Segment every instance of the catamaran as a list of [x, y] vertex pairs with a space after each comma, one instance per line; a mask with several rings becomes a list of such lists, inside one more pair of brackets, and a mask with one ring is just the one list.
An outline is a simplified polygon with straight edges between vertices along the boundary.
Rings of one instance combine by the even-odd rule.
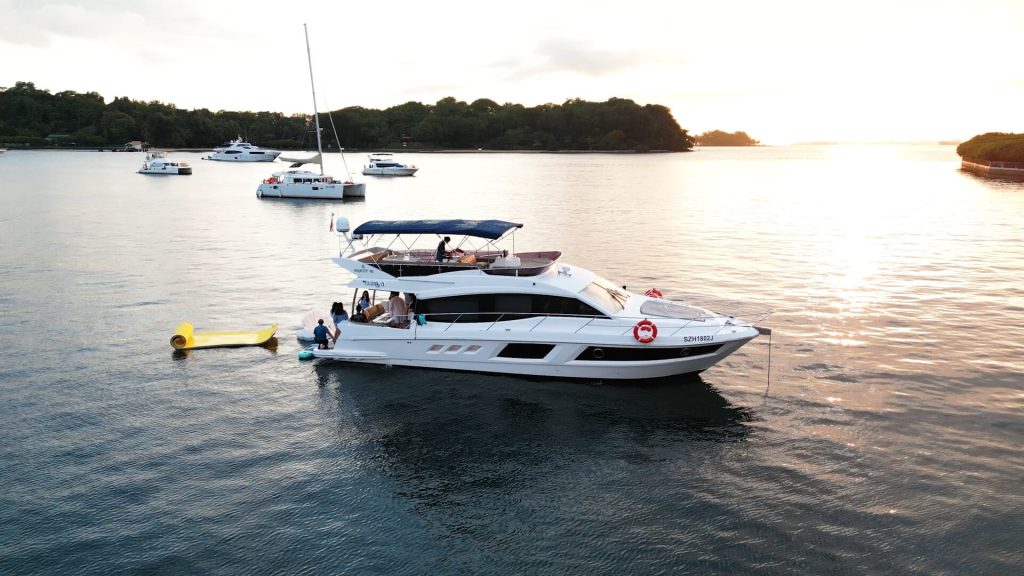
[[264, 198], [340, 199], [365, 196], [365, 183], [357, 183], [352, 181], [351, 177], [344, 181], [339, 181], [324, 173], [322, 146], [313, 72], [308, 35], [308, 29], [304, 23], [306, 43], [314, 110], [314, 121], [317, 145], [317, 154], [305, 159], [281, 157], [281, 161], [292, 162], [290, 168], [299, 168], [305, 164], [317, 164], [320, 168], [319, 173], [307, 170], [292, 170], [275, 172], [257, 187], [257, 197]]

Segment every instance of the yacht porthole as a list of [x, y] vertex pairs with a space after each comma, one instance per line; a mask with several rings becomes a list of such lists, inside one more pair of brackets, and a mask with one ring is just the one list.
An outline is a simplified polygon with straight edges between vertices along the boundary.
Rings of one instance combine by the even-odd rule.
[[599, 348], [594, 348], [592, 352], [592, 354], [594, 358], [599, 360], [604, 358], [605, 357], [605, 353], [603, 349]]

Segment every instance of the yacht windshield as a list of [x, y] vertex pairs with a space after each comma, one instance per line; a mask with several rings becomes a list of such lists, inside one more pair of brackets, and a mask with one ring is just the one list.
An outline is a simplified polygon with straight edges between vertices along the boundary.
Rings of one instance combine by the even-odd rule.
[[607, 280], [595, 275], [591, 283], [584, 287], [581, 292], [601, 303], [606, 309], [617, 312], [623, 310], [629, 298], [628, 294], [622, 291], [617, 288]]

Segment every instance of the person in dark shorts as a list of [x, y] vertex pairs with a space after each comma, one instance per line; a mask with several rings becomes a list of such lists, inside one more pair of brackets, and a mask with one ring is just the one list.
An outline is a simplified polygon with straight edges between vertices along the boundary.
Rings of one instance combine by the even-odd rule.
[[324, 325], [323, 319], [318, 319], [318, 325], [313, 330], [314, 338], [314, 342], [318, 345], [318, 349], [328, 349], [328, 337], [334, 337], [330, 333], [329, 329]]

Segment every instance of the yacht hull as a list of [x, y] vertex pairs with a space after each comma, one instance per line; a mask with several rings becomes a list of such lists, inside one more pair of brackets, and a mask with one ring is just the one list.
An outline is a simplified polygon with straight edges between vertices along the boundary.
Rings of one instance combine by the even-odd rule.
[[140, 169], [137, 173], [148, 175], [192, 175], [192, 168], [188, 167], [176, 167], [178, 168], [156, 169]]
[[282, 198], [305, 199], [336, 200], [353, 197], [365, 197], [365, 184], [319, 184], [315, 185], [303, 184], [271, 184], [263, 183], [257, 187], [257, 197], [264, 198]]
[[[564, 378], [619, 380], [642, 380], [700, 372], [714, 366], [757, 335], [756, 329], [741, 326], [727, 336], [719, 332], [707, 340], [695, 331], [686, 331], [687, 336], [658, 339], [659, 345], [636, 343], [629, 326], [602, 330], [605, 336], [597, 339], [593, 331], [581, 330], [583, 336], [565, 341], [546, 339], [544, 334], [534, 331], [499, 328], [462, 328], [457, 325], [415, 326], [406, 329], [348, 323], [341, 326], [341, 337], [333, 349], [313, 350], [313, 357], [338, 361], [476, 372], [483, 372]], [[475, 332], [474, 336], [457, 334], [466, 331]], [[695, 336], [701, 340], [697, 346], [692, 343]]]
[[365, 183], [345, 183], [343, 193], [345, 198], [350, 198], [354, 197], [358, 198], [365, 197], [366, 191], [366, 187]]
[[228, 155], [215, 153], [203, 159], [215, 161], [238, 162], [273, 162], [281, 153], [276, 151], [258, 155], [239, 154], [235, 155]]
[[413, 176], [418, 170], [418, 168], [373, 168], [367, 167], [362, 172], [363, 175], [385, 176]]

